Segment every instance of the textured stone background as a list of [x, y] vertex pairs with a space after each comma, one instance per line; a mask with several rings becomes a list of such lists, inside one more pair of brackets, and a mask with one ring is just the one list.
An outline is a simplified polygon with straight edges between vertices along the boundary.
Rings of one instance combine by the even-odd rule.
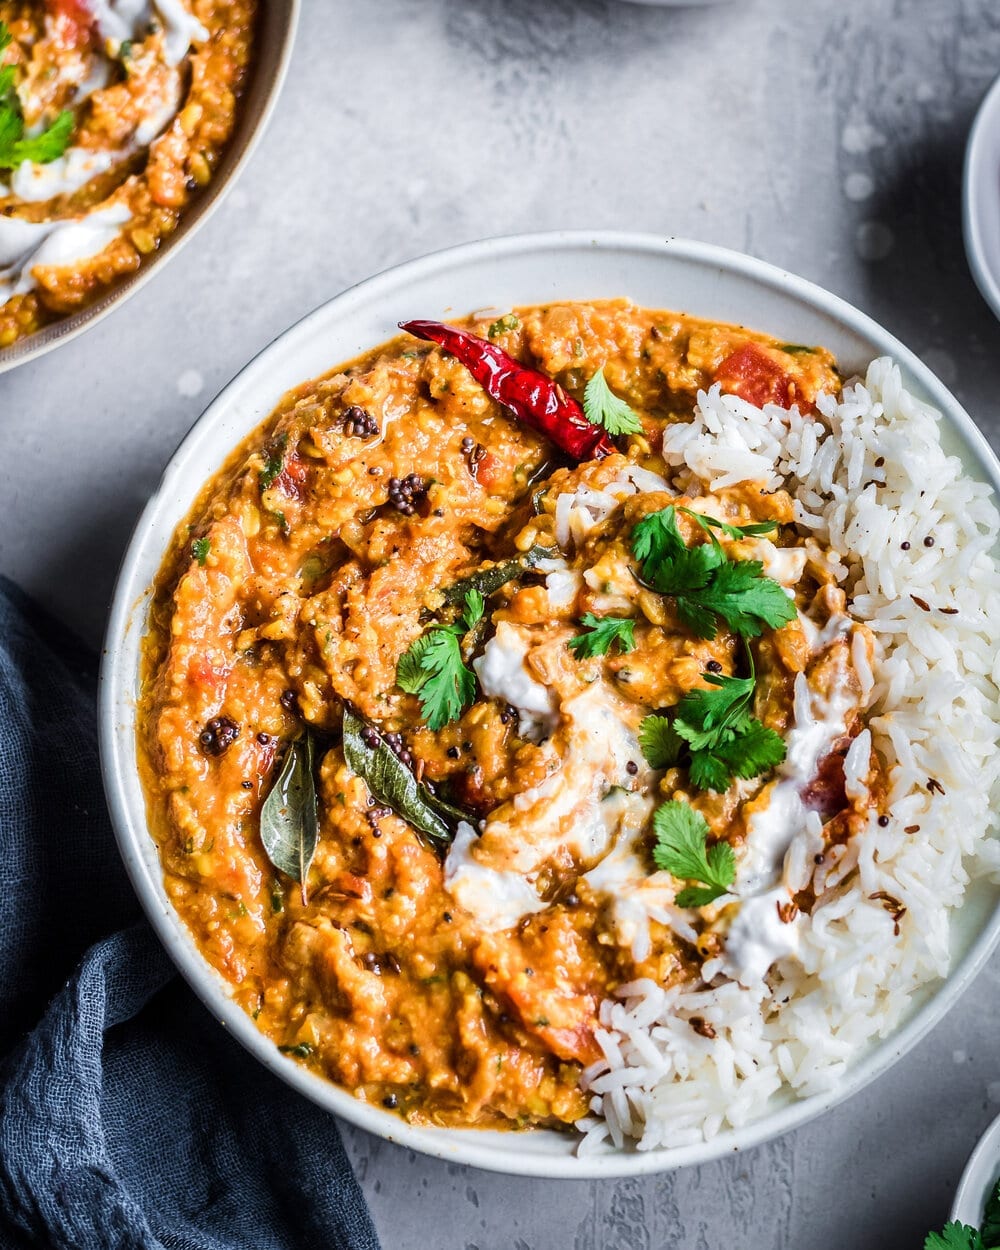
[[[375, 270], [428, 250], [486, 235], [556, 227], [615, 227], [694, 237], [750, 252], [821, 283], [874, 315], [926, 359], [999, 445], [1000, 330], [967, 275], [960, 234], [960, 172], [965, 135], [978, 102], [1000, 67], [1000, 4], [995, 0], [740, 0], [727, 6], [680, 10], [635, 7], [615, 0], [307, 0], [292, 73], [269, 133], [234, 193], [201, 235], [120, 313], [53, 355], [0, 378], [0, 566], [96, 644], [128, 531], [175, 444], [210, 399], [253, 354], [306, 310]], [[773, 1144], [713, 1165], [641, 1180], [587, 1184], [509, 1179], [437, 1163], [347, 1129], [347, 1138], [388, 1250], [594, 1250], [598, 1247], [831, 1250], [921, 1246], [925, 1230], [944, 1219], [961, 1166], [977, 1135], [1000, 1109], [1000, 964], [994, 962], [948, 1020], [886, 1077], [825, 1118]]]

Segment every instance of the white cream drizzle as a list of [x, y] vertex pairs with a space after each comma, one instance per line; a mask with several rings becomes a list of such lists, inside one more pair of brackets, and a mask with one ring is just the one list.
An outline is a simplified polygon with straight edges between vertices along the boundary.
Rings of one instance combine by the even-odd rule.
[[550, 735], [558, 722], [555, 699], [551, 692], [533, 677], [524, 663], [530, 646], [523, 635], [510, 622], [500, 622], [495, 634], [487, 643], [481, 656], [472, 662], [482, 690], [487, 697], [501, 699], [519, 711], [519, 734], [532, 740], [539, 740]]
[[493, 869], [482, 865], [472, 853], [479, 836], [473, 826], [464, 821], [459, 824], [444, 865], [444, 882], [447, 889], [459, 904], [475, 916], [483, 928], [493, 931], [511, 928], [527, 915], [544, 909], [547, 904], [541, 900], [529, 880], [518, 872]]
[[198, 19], [178, 0], [113, 0], [91, 0], [90, 7], [102, 38], [116, 46], [127, 40], [137, 40], [155, 16], [159, 21], [164, 31], [164, 57], [168, 65], [176, 65], [183, 59], [192, 43], [207, 40], [211, 34]]
[[[541, 784], [522, 792], [487, 818], [483, 825], [479, 852], [474, 830], [455, 840], [446, 861], [445, 879], [448, 890], [487, 929], [506, 929], [543, 906], [534, 887], [539, 869], [558, 852], [568, 851], [584, 864], [604, 857], [624, 831], [642, 826], [648, 813], [649, 801], [638, 794], [626, 792], [624, 786], [644, 781], [646, 773], [635, 733], [620, 720], [611, 690], [600, 680], [561, 704], [559, 718], [567, 746], [561, 759], [550, 746], [552, 771]], [[634, 775], [627, 772], [630, 761], [643, 769]]]
[[33, 270], [42, 266], [67, 266], [92, 257], [104, 250], [118, 235], [120, 226], [130, 219], [131, 212], [125, 205], [113, 205], [79, 218], [36, 223], [31, 223], [15, 218], [0, 216], [0, 300], [28, 292], [37, 286]]
[[38, 202], [74, 192], [98, 175], [106, 172], [128, 154], [122, 151], [90, 150], [78, 147], [70, 147], [60, 157], [45, 164], [24, 161], [14, 170], [9, 183], [10, 192], [26, 202]]
[[[773, 963], [797, 950], [807, 918], [798, 914], [790, 923], [780, 920], [779, 910], [809, 878], [805, 866], [823, 846], [821, 817], [806, 806], [803, 794], [817, 773], [820, 761], [846, 732], [849, 712], [857, 705], [845, 685], [837, 688], [828, 700], [811, 690], [803, 672], [796, 676], [794, 690], [794, 724], [786, 739], [786, 757], [770, 789], [768, 806], [751, 814], [734, 890], [741, 904], [727, 936], [724, 966], [728, 973], [747, 986], [761, 980]], [[820, 634], [845, 632], [839, 623], [848, 619], [835, 617]]]
[[[73, 193], [95, 177], [106, 172], [152, 142], [167, 127], [179, 108], [183, 86], [180, 71], [173, 71], [163, 89], [142, 102], [140, 121], [129, 144], [119, 149], [91, 149], [71, 147], [55, 160], [44, 163], [24, 161], [11, 173], [7, 182], [0, 181], [0, 198], [12, 195], [24, 202], [34, 203]], [[176, 67], [187, 53], [193, 41], [207, 40], [211, 33], [177, 0], [100, 0], [91, 0], [90, 8], [102, 39], [116, 50], [126, 39], [138, 39], [155, 16], [163, 30], [163, 55], [167, 66]], [[93, 56], [88, 73], [78, 84], [73, 76], [66, 81], [77, 85], [73, 104], [78, 108], [91, 94], [106, 87], [110, 79], [113, 59], [102, 53]], [[18, 87], [26, 114], [32, 116], [39, 108], [30, 95], [30, 85], [27, 81]], [[45, 124], [41, 117], [28, 128], [28, 135], [39, 132]], [[79, 73], [77, 62], [73, 62], [73, 70]]]

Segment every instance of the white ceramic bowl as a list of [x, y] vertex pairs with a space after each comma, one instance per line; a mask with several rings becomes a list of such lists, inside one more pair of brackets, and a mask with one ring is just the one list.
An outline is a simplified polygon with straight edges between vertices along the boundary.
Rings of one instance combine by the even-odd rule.
[[980, 1227], [986, 1202], [1000, 1174], [1000, 1116], [988, 1128], [979, 1141], [969, 1159], [960, 1181], [950, 1215], [951, 1219], [976, 1228]]
[[952, 974], [919, 1002], [901, 1028], [861, 1059], [831, 1095], [781, 1104], [759, 1121], [701, 1144], [675, 1149], [576, 1157], [572, 1135], [540, 1131], [509, 1133], [412, 1127], [384, 1110], [365, 1104], [280, 1054], [229, 997], [225, 983], [205, 962], [165, 896], [155, 844], [147, 832], [144, 801], [136, 770], [135, 711], [139, 657], [151, 585], [173, 531], [206, 481], [233, 448], [271, 412], [284, 391], [393, 336], [399, 319], [444, 318], [480, 308], [550, 301], [627, 296], [643, 306], [678, 310], [770, 332], [784, 339], [828, 346], [848, 371], [861, 369], [875, 356], [890, 352], [904, 369], [908, 384], [945, 412], [945, 440], [975, 475], [1000, 487], [1000, 468], [980, 433], [952, 396], [914, 355], [874, 322], [831, 294], [759, 261], [714, 247], [673, 239], [605, 232], [528, 235], [469, 244], [401, 265], [346, 291], [304, 318], [261, 353], [215, 400], [175, 453], [135, 530], [117, 583], [107, 635], [100, 692], [100, 742], [107, 795], [122, 855], [151, 922], [183, 974], [224, 1026], [265, 1065], [315, 1102], [373, 1133], [445, 1159], [511, 1173], [570, 1178], [623, 1176], [708, 1160], [786, 1132], [846, 1098], [889, 1067], [940, 1019], [981, 967], [1000, 936], [1000, 888], [979, 884], [970, 891], [953, 927], [954, 962]]
[[968, 263], [979, 290], [996, 315], [1000, 319], [1000, 78], [998, 78], [981, 103], [967, 141], [963, 183], [963, 232]]
[[265, 0], [261, 5], [248, 87], [241, 100], [233, 135], [226, 147], [210, 185], [187, 206], [174, 233], [165, 238], [156, 253], [143, 263], [136, 272], [115, 282], [97, 300], [69, 316], [63, 317], [7, 348], [0, 349], [0, 373], [31, 360], [78, 336], [117, 308], [155, 276], [207, 220], [223, 200], [252, 153], [266, 128], [288, 69], [300, 8], [300, 0]]

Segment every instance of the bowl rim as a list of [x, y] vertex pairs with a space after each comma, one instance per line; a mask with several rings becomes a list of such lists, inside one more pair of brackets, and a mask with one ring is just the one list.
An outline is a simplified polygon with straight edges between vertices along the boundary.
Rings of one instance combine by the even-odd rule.
[[[120, 648], [143, 605], [148, 588], [139, 576], [146, 531], [212, 423], [222, 418], [234, 399], [266, 377], [272, 361], [334, 307], [344, 316], [365, 301], [390, 294], [398, 285], [428, 278], [466, 262], [584, 248], [658, 255], [671, 254], [714, 272], [736, 274], [812, 307], [864, 338], [880, 343], [968, 443], [984, 478], [1000, 496], [1000, 465], [986, 440], [962, 406], [914, 353], [866, 314], [821, 287], [766, 262], [716, 245], [646, 233], [571, 230], [512, 235], [460, 244], [387, 268], [318, 305], [254, 356], [212, 402], [182, 440], [138, 520], [123, 557], [113, 595], [102, 657], [98, 698], [99, 742], [105, 791], [120, 852], [133, 885], [154, 929], [186, 980], [210, 1011], [263, 1065], [319, 1106], [378, 1136], [447, 1161], [514, 1175], [580, 1180], [642, 1175], [705, 1162], [760, 1144], [801, 1125], [845, 1101], [885, 1071], [929, 1032], [974, 978], [1000, 940], [1000, 904], [996, 904], [977, 935], [946, 976], [897, 1029], [859, 1060], [830, 1091], [787, 1103], [750, 1124], [691, 1146], [576, 1155], [546, 1155], [527, 1149], [500, 1152], [476, 1141], [480, 1130], [449, 1130], [411, 1125], [380, 1108], [362, 1102], [347, 1091], [280, 1054], [227, 993], [222, 979], [202, 957], [179, 915], [157, 895], [157, 884], [139, 850], [149, 841], [144, 804], [138, 813], [129, 807], [125, 778], [136, 770], [133, 726], [118, 727], [116, 708], [132, 701], [136, 674], [119, 661]], [[137, 625], [145, 632], [145, 612]]]
[[989, 1124], [976, 1144], [965, 1166], [957, 1188], [949, 1218], [979, 1228], [986, 1200], [1000, 1174], [1000, 1115]]
[[[987, 145], [994, 136], [994, 149], [1000, 148], [1000, 76], [989, 88], [980, 103], [966, 142], [962, 184], [962, 214], [963, 236], [967, 260], [976, 286], [996, 317], [1000, 318], [1000, 274], [988, 265], [981, 208], [985, 199], [991, 202], [994, 209], [1000, 212], [1000, 170], [987, 159]], [[992, 191], [988, 190], [992, 176]]]
[[[258, 100], [256, 118], [245, 121], [245, 133], [235, 132], [223, 150], [221, 175], [182, 214], [175, 231], [163, 241], [161, 248], [132, 274], [118, 279], [96, 301], [45, 326], [7, 348], [0, 348], [0, 375], [34, 360], [75, 339], [117, 310], [162, 270], [213, 215], [232, 190], [263, 137], [271, 119], [288, 72], [303, 0], [283, 0], [276, 4], [266, 0], [255, 18], [261, 26], [269, 21], [280, 34], [278, 43], [266, 46], [254, 66], [254, 73], [267, 73], [268, 81]], [[253, 80], [243, 100], [246, 104], [254, 89]]]

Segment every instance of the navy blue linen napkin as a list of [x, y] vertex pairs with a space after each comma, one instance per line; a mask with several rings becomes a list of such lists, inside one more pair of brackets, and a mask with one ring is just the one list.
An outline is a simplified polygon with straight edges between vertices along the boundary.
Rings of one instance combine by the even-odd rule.
[[333, 1119], [280, 1083], [228, 1037], [179, 979], [140, 911], [115, 850], [99, 779], [94, 712], [94, 661], [78, 644], [0, 577], [0, 1247], [64, 1250], [378, 1250], [377, 1238]]

